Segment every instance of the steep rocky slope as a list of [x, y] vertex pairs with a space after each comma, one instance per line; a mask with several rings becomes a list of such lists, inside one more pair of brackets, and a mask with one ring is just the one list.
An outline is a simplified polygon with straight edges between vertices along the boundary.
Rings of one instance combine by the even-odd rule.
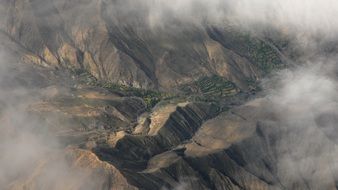
[[[37, 97], [24, 106], [30, 120], [34, 120], [44, 127], [33, 127], [34, 133], [40, 134], [47, 130], [61, 145], [56, 149], [48, 149], [47, 154], [39, 159], [31, 166], [29, 172], [0, 183], [6, 189], [89, 189], [159, 189], [163, 188], [206, 189], [284, 189], [335, 189], [336, 180], [335, 173], [328, 172], [326, 166], [334, 166], [334, 161], [326, 153], [315, 157], [317, 151], [334, 150], [335, 144], [329, 133], [325, 133], [331, 125], [322, 117], [330, 117], [333, 123], [335, 116], [324, 114], [317, 119], [317, 127], [299, 131], [296, 126], [289, 126], [280, 118], [277, 110], [265, 109], [274, 106], [270, 99], [263, 98], [257, 99], [225, 111], [221, 109], [220, 104], [174, 99], [163, 101], [149, 111], [142, 98], [121, 96], [105, 89], [84, 84], [79, 78], [73, 78], [66, 72], [51, 72], [51, 70], [38, 67], [34, 69], [34, 65], [20, 65], [24, 73], [18, 73], [26, 80], [19, 80], [16, 85], [28, 85], [22, 81], [28, 81], [35, 87], [31, 95]], [[20, 113], [12, 116], [2, 115], [2, 121], [7, 133], [2, 133], [2, 143], [8, 138], [15, 138], [16, 134], [11, 125], [17, 125], [16, 118]], [[299, 154], [304, 146], [303, 142], [310, 143], [309, 155], [315, 155], [303, 161]], [[67, 175], [51, 177], [49, 172], [56, 168], [66, 168]], [[296, 166], [289, 166], [283, 165], [287, 158], [295, 161]], [[315, 171], [308, 177], [308, 170]], [[307, 164], [305, 171], [301, 164]], [[300, 140], [294, 139], [295, 134]]]
[[[30, 1], [20, 0], [10, 1], [1, 1], [2, 15], [0, 26], [1, 32], [26, 51], [21, 56], [24, 61], [57, 68], [65, 68], [87, 71], [98, 79], [135, 87], [158, 89], [166, 91], [174, 89], [182, 85], [190, 83], [202, 77], [215, 75], [220, 76], [234, 83], [243, 90], [248, 90], [248, 81], [255, 82], [274, 67], [280, 67], [283, 62], [283, 55], [276, 46], [264, 39], [236, 31], [229, 27], [218, 28], [208, 24], [201, 26], [189, 24], [180, 24], [179, 20], [172, 20], [173, 24], [167, 25], [163, 28], [152, 28], [145, 20], [146, 15], [133, 11], [125, 10], [119, 6], [129, 3], [122, 1], [102, 1], [98, 0], [92, 1], [34, 0]], [[125, 17], [130, 14], [136, 14], [132, 17]], [[139, 9], [145, 8], [141, 3]]]
[[[307, 129], [297, 127], [297, 122], [291, 123], [280, 117], [282, 112], [269, 97], [260, 97], [257, 82], [273, 70], [284, 67], [296, 52], [287, 49], [287, 39], [284, 35], [269, 37], [241, 31], [226, 22], [222, 27], [207, 22], [202, 24], [184, 23], [172, 16], [163, 26], [153, 26], [146, 19], [145, 11], [126, 10], [121, 7], [133, 0], [1, 0], [0, 5], [0, 116], [1, 122], [0, 145], [0, 189], [25, 190], [67, 189], [72, 190], [155, 189], [214, 189], [218, 190], [239, 189], [336, 189], [338, 180], [334, 158], [336, 154], [335, 126], [338, 116], [332, 110], [304, 123], [311, 125]], [[283, 111], [296, 116], [302, 112]], [[135, 9], [147, 9], [142, 3]]]

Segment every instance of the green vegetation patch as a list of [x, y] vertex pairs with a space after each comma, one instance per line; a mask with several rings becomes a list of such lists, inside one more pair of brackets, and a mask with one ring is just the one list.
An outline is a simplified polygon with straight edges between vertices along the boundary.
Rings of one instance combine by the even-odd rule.
[[260, 69], [265, 72], [268, 73], [275, 69], [277, 69], [281, 66], [282, 62], [278, 53], [276, 50], [265, 42], [261, 40], [249, 37], [250, 36], [246, 35], [245, 40], [248, 51], [248, 55], [251, 60], [257, 64]]
[[174, 96], [166, 93], [150, 90], [142, 89], [138, 88], [130, 87], [123, 85], [106, 82], [101, 82], [96, 84], [96, 85], [107, 89], [112, 92], [118, 93], [122, 93], [125, 96], [133, 96], [138, 97], [143, 99], [146, 104], [148, 109], [150, 109], [154, 107], [157, 103], [163, 100], [169, 99], [170, 98]]
[[268, 73], [283, 66], [281, 58], [279, 54], [278, 49], [273, 47], [273, 44], [269, 44], [269, 42], [258, 38], [246, 33], [230, 33], [227, 39], [229, 39], [230, 43], [239, 53], [246, 57], [258, 66], [263, 72]]
[[151, 109], [152, 108], [160, 101], [170, 99], [174, 97], [174, 95], [167, 93], [150, 90], [143, 89], [139, 88], [131, 87], [124, 85], [98, 80], [89, 73], [86, 71], [83, 70], [79, 71], [74, 71], [73, 74], [75, 74], [79, 77], [82, 82], [92, 86], [95, 86], [104, 88], [114, 93], [119, 94], [122, 96], [130, 97], [132, 96], [142, 98], [145, 103], [146, 103], [147, 107], [147, 109]]
[[248, 32], [239, 32], [238, 30], [230, 29], [220, 31], [215, 29], [209, 31], [212, 38], [219, 42], [224, 46], [229, 49], [233, 50], [241, 56], [245, 57], [260, 68], [264, 73], [268, 73], [283, 66], [284, 65], [281, 56], [277, 47], [266, 39], [262, 39], [258, 37], [252, 35]]
[[206, 97], [226, 97], [233, 96], [239, 93], [240, 91], [236, 86], [235, 84], [230, 81], [226, 80], [226, 79], [219, 76], [213, 75], [214, 76], [209, 76], [203, 77], [196, 81], [191, 84], [185, 85], [182, 87], [182, 91], [189, 95], [197, 94], [202, 95]]

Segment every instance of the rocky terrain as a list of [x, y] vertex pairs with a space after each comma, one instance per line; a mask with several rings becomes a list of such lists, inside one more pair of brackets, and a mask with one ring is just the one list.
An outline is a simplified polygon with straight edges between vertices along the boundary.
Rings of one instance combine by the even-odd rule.
[[178, 32], [175, 27], [180, 24], [174, 24], [162, 29], [151, 29], [148, 23], [142, 20], [143, 15], [137, 15], [129, 19], [125, 19], [130, 12], [120, 10], [117, 5], [129, 2], [118, 1], [113, 3], [98, 0], [92, 1], [85, 1], [41, 0], [28, 1], [18, 0], [8, 0], [0, 2], [3, 8], [0, 26], [1, 33], [9, 38], [23, 49], [21, 57], [25, 61], [57, 68], [67, 68], [75, 70], [86, 71], [93, 75], [96, 79], [134, 87], [168, 91], [190, 83], [202, 77], [215, 75], [220, 76], [233, 83], [243, 90], [248, 88], [247, 81], [256, 81], [273, 68], [281, 66], [283, 59], [282, 49], [277, 47], [267, 39], [251, 36], [245, 33], [239, 33], [230, 26], [218, 28], [212, 25], [197, 26], [191, 25], [180, 27]]
[[[262, 190], [275, 189], [336, 189], [338, 180], [335, 161], [336, 145], [334, 125], [337, 117], [334, 104], [331, 111], [321, 110], [313, 114], [313, 121], [307, 118], [303, 120], [309, 127], [305, 130], [287, 116], [302, 115], [303, 110], [285, 108], [274, 101], [273, 97], [266, 97], [258, 85], [261, 79], [275, 71], [287, 67], [296, 54], [288, 48], [289, 38], [281, 33], [268, 36], [257, 35], [236, 29], [229, 24], [222, 27], [208, 23], [201, 25], [179, 23], [175, 18], [164, 27], [154, 28], [144, 21], [142, 12], [122, 11], [118, 6], [130, 0], [1, 0], [0, 5], [0, 43], [1, 47], [0, 96], [1, 125], [0, 150], [5, 153], [0, 158], [0, 168], [7, 172], [0, 172], [0, 190], [106, 190], [211, 189], [219, 190], [242, 189]], [[293, 103], [295, 107], [301, 104], [301, 98]], [[322, 101], [315, 98], [313, 108]], [[145, 8], [141, 3], [139, 9]], [[135, 13], [131, 18], [126, 16]]]

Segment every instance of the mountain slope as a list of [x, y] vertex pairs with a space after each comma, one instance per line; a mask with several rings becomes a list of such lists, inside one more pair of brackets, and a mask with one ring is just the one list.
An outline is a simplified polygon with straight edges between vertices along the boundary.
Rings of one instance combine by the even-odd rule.
[[[0, 189], [16, 190], [65, 189], [73, 190], [154, 189], [214, 189], [218, 190], [235, 189], [336, 189], [337, 179], [334, 158], [336, 150], [335, 125], [337, 116], [334, 111], [322, 113], [309, 118], [303, 117], [301, 122], [309, 125], [305, 129], [298, 126], [299, 122], [284, 116], [303, 115], [305, 110], [292, 109], [278, 110], [276, 103], [269, 97], [261, 97], [257, 84], [263, 77], [276, 70], [287, 66], [288, 60], [298, 52], [288, 49], [284, 36], [270, 37], [240, 30], [229, 23], [219, 25], [208, 22], [201, 24], [183, 22], [174, 15], [168, 17], [165, 23], [154, 25], [148, 21], [147, 7], [138, 1], [130, 10], [123, 5], [135, 3], [131, 0], [1, 0], [0, 5], [0, 44], [1, 48], [0, 73], [0, 117], [1, 121], [0, 150], [4, 156], [0, 156]], [[297, 98], [310, 95], [318, 89], [296, 94]], [[296, 99], [292, 106], [311, 103]], [[314, 94], [315, 103], [320, 95]], [[287, 94], [294, 91], [287, 89]]]
[[218, 75], [234, 83], [244, 91], [248, 89], [247, 81], [256, 81], [272, 68], [279, 67], [283, 60], [283, 55], [275, 46], [260, 38], [238, 33], [230, 28], [217, 28], [208, 24], [201, 26], [182, 23], [178, 20], [174, 20], [163, 28], [152, 28], [145, 20], [145, 16], [135, 11], [135, 17], [125, 18], [130, 12], [118, 8], [119, 2], [99, 1], [101, 0], [90, 1], [34, 0], [30, 1], [16, 0], [14, 1], [5, 1], [1, 3], [5, 10], [1, 23], [1, 30], [29, 53], [22, 55], [25, 61], [47, 65], [58, 68], [69, 68], [75, 70], [86, 70], [98, 79], [128, 86], [163, 90], [167, 91], [185, 84], [190, 83], [204, 76]]

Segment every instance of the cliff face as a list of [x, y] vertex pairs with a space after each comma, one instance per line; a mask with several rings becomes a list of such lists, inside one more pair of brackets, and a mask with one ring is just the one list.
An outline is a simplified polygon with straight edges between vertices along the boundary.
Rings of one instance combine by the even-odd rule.
[[[234, 83], [244, 90], [248, 89], [247, 81], [255, 81], [272, 68], [282, 65], [283, 56], [275, 46], [263, 39], [234, 31], [231, 27], [219, 28], [206, 24], [202, 26], [190, 24], [185, 25], [174, 19], [163, 27], [152, 27], [146, 20], [146, 16], [140, 12], [122, 9], [122, 5], [131, 2], [109, 1], [79, 1], [75, 0], [67, 1], [60, 0], [56, 1], [50, 0], [46, 1], [38, 0], [30, 1], [17, 0], [13, 1], [2, 1], [1, 32], [8, 36], [19, 46], [24, 49], [25, 53], [21, 55], [24, 61], [57, 68], [69, 68], [75, 70], [83, 70], [87, 71], [100, 80], [113, 82], [129, 86], [163, 90], [167, 91], [192, 82], [204, 76], [218, 75]], [[143, 8], [141, 2], [138, 10]], [[126, 17], [131, 14], [135, 15]]]

